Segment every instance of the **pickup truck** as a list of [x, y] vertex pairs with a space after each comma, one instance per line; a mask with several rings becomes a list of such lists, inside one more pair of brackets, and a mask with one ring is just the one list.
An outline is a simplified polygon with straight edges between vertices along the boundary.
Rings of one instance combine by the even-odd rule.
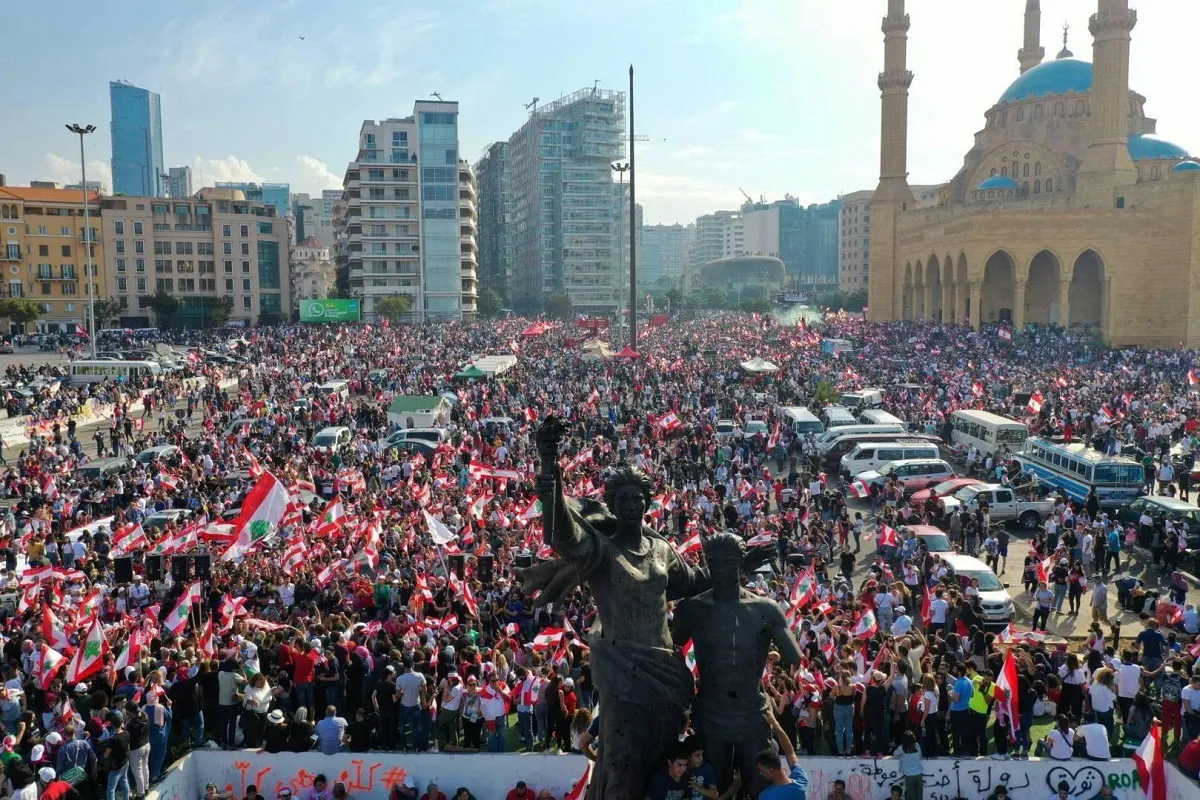
[[1043, 520], [1051, 516], [1054, 508], [1054, 499], [1039, 499], [1029, 500], [1020, 498], [1011, 487], [998, 484], [976, 484], [964, 487], [952, 495], [940, 499], [939, 503], [947, 516], [957, 508], [970, 512], [977, 510], [980, 498], [985, 499], [992, 523], [1017, 521], [1021, 527], [1028, 529], [1036, 528]]

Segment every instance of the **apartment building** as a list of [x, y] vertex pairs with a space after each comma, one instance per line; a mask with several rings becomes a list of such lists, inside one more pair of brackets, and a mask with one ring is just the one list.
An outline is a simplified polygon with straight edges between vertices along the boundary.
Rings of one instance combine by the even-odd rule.
[[288, 319], [291, 306], [288, 228], [272, 203], [250, 202], [239, 189], [203, 188], [193, 198], [107, 197], [100, 200], [108, 295], [115, 297], [122, 309], [119, 324], [128, 327], [159, 325], [149, 301], [159, 291], [177, 298], [182, 304], [175, 321], [192, 328], [213, 325], [213, 306], [228, 297], [230, 324], [263, 324]]
[[184, 198], [189, 197], [193, 194], [192, 183], [192, 170], [188, 165], [179, 167], [169, 167], [166, 187], [168, 196], [172, 198]]
[[480, 287], [494, 290], [502, 299], [509, 296], [513, 240], [509, 216], [511, 203], [508, 171], [509, 155], [507, 142], [497, 142], [485, 147], [484, 155], [474, 166], [478, 187], [479, 234], [478, 238]]
[[[874, 190], [863, 190], [840, 196], [841, 206], [838, 224], [838, 277], [839, 289], [844, 292], [864, 291], [868, 285], [870, 256], [869, 242], [870, 238], [870, 206]], [[911, 186], [917, 209], [937, 205], [944, 184]]]
[[639, 282], [647, 285], [664, 285], [675, 287], [682, 281], [684, 270], [686, 227], [679, 224], [669, 225], [659, 224], [642, 227], [642, 241], [638, 259], [638, 274]]
[[468, 164], [458, 158], [458, 103], [446, 101], [417, 101], [411, 117], [364, 121], [360, 129], [357, 158], [346, 167], [343, 195], [333, 208], [338, 270], [351, 295], [361, 299], [365, 318], [372, 319], [377, 301], [399, 293], [411, 298], [410, 322], [472, 318], [476, 312], [477, 293], [476, 212], [476, 182]]
[[[102, 293], [104, 285], [104, 250], [100, 229], [100, 194], [94, 191], [88, 193], [88, 237], [85, 232], [82, 190], [36, 187], [13, 187], [0, 184], [0, 239], [3, 243], [0, 262], [4, 269], [4, 277], [0, 284], [0, 296], [33, 299], [39, 303], [43, 315], [28, 329], [43, 332], [74, 332], [76, 324], [88, 328], [87, 309], [90, 292]], [[90, 285], [86, 278], [87, 252], [86, 242], [90, 239], [92, 278]]]
[[684, 292], [692, 292], [698, 285], [699, 269], [705, 264], [719, 259], [745, 255], [745, 234], [743, 217], [740, 211], [719, 211], [696, 218], [691, 255], [684, 278]]

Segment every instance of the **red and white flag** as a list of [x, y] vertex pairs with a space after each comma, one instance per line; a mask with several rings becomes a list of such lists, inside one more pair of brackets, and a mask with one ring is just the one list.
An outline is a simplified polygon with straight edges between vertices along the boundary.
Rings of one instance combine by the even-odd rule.
[[800, 609], [810, 601], [815, 596], [817, 585], [814, 568], [811, 566], [796, 579], [789, 600], [790, 608], [795, 609]]
[[1013, 331], [1007, 327], [1001, 326], [997, 332], [998, 337], [1004, 341], [1011, 342], [1013, 338]]
[[518, 481], [522, 479], [519, 472], [514, 470], [502, 469], [496, 468], [475, 460], [471, 460], [468, 466], [468, 472], [470, 477], [474, 480], [480, 480], [486, 478], [510, 480]]
[[127, 554], [139, 549], [149, 547], [149, 542], [140, 523], [134, 523], [120, 528], [113, 535], [113, 547], [119, 554]]
[[1165, 800], [1167, 795], [1164, 762], [1164, 754], [1161, 737], [1161, 724], [1155, 719], [1149, 732], [1132, 757], [1137, 767], [1140, 783], [1144, 790], [1147, 800]]
[[699, 531], [697, 531], [685, 540], [675, 544], [674, 548], [678, 554], [683, 555], [702, 550], [703, 545]]
[[1189, 386], [1195, 386], [1200, 383], [1200, 376], [1198, 376], [1194, 370], [1189, 370], [1187, 374], [1187, 381]]
[[849, 487], [850, 494], [857, 499], [867, 499], [870, 495], [869, 487], [864, 481], [853, 481]]
[[243, 503], [241, 513], [232, 525], [237, 534], [236, 538], [222, 556], [222, 560], [234, 560], [241, 557], [257, 544], [275, 535], [280, 521], [287, 511], [290, 504], [290, 496], [285, 486], [271, 472], [265, 472], [258, 480]]
[[216, 654], [216, 648], [214, 640], [213, 621], [209, 615], [198, 639], [198, 645], [201, 652], [208, 658], [213, 658]]
[[534, 650], [546, 651], [554, 649], [562, 638], [565, 631], [561, 628], [547, 628], [535, 636], [532, 644]]
[[1040, 391], [1035, 391], [1030, 397], [1027, 404], [1028, 411], [1033, 414], [1037, 414], [1041, 411], [1044, 401], [1044, 397]]
[[695, 654], [694, 640], [689, 639], [682, 648], [682, 652], [685, 663], [695, 679], [699, 676], [698, 664]]
[[893, 528], [885, 524], [881, 524], [878, 530], [877, 542], [877, 546], [898, 546], [899, 542], [898, 532]]
[[977, 397], [982, 397], [984, 394], [984, 387], [983, 383], [979, 381], [975, 381], [972, 385], [971, 393]]
[[867, 610], [859, 617], [852, 630], [852, 635], [856, 638], [866, 639], [874, 635], [878, 630], [878, 625], [873, 611]]
[[135, 665], [140, 661], [142, 649], [141, 634], [139, 628], [133, 628], [130, 632], [127, 642], [118, 657], [114, 665], [115, 669], [120, 672], [126, 668]]
[[105, 657], [110, 650], [102, 628], [97, 616], [93, 621], [79, 648], [67, 669], [66, 678], [68, 684], [73, 685], [79, 683], [100, 670], [103, 666]]
[[55, 677], [67, 662], [63, 655], [46, 644], [42, 642], [33, 672], [32, 677], [36, 678], [44, 691], [48, 691]]
[[778, 541], [776, 532], [768, 531], [763, 533], [758, 534], [746, 541], [746, 546], [751, 548], [756, 547], [763, 547], [776, 545]]
[[85, 327], [81, 323], [77, 322], [75, 324], [75, 336], [85, 338], [90, 338], [90, 337]]
[[587, 761], [584, 772], [576, 782], [571, 790], [564, 796], [563, 800], [582, 800], [586, 797], [592, 771], [592, 762]]
[[658, 427], [667, 433], [671, 433], [681, 428], [682, 424], [675, 412], [672, 411], [660, 418], [657, 423]]
[[997, 719], [1007, 718], [1009, 729], [1009, 742], [1016, 742], [1016, 734], [1020, 727], [1020, 722], [1018, 696], [1018, 676], [1013, 652], [1011, 648], [1007, 653], [1000, 673], [996, 679], [996, 688], [1004, 693], [1003, 698], [998, 698], [996, 703]]
[[294, 574], [295, 569], [305, 562], [308, 551], [303, 539], [297, 536], [295, 540], [290, 544], [284, 555], [283, 566], [285, 571], [290, 575]]
[[41, 631], [46, 642], [51, 647], [58, 650], [63, 650], [70, 646], [70, 641], [65, 631], [63, 623], [57, 619], [48, 604], [43, 604], [42, 609]]
[[336, 534], [346, 517], [345, 507], [340, 497], [335, 495], [326, 504], [320, 517], [315, 521], [316, 531], [319, 535], [327, 536]]
[[201, 582], [197, 580], [190, 584], [181, 596], [177, 604], [163, 622], [164, 629], [168, 631], [173, 635], [178, 636], [187, 626], [193, 604], [201, 601], [202, 597]]

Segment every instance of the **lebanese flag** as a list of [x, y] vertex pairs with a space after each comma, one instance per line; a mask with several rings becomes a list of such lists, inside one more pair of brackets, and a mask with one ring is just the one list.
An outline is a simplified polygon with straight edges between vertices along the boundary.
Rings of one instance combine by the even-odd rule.
[[1189, 386], [1195, 386], [1200, 383], [1200, 376], [1198, 376], [1194, 370], [1189, 370], [1187, 374], [1187, 381]]
[[344, 568], [344, 562], [339, 560], [331, 563], [319, 572], [316, 577], [316, 583], [318, 587], [323, 589], [327, 584], [331, 582], [337, 572]]
[[288, 510], [290, 497], [285, 486], [270, 472], [265, 472], [257, 482], [243, 503], [241, 514], [233, 523], [233, 529], [238, 533], [236, 539], [224, 553], [221, 558], [226, 561], [238, 559], [259, 543], [275, 535], [279, 523]]
[[248, 460], [249, 466], [248, 471], [251, 477], [257, 479], [263, 474], [264, 470], [256, 457], [247, 449], [243, 448], [242, 455]]
[[67, 669], [66, 678], [68, 684], [73, 685], [82, 681], [99, 671], [103, 666], [105, 657], [109, 651], [109, 647], [98, 618], [94, 618], [87, 634]]
[[209, 616], [201, 633], [198, 642], [199, 649], [206, 657], [211, 658], [216, 655], [216, 647], [214, 641], [214, 637], [212, 617]]
[[542, 517], [543, 513], [542, 505], [540, 499], [535, 499], [530, 503], [522, 513], [520, 518], [522, 521], [526, 521], [541, 517]]
[[593, 763], [587, 760], [584, 772], [576, 782], [573, 787], [563, 798], [563, 800], [584, 800], [587, 794], [587, 790], [592, 772]]
[[773, 532], [768, 531], [757, 535], [746, 541], [746, 547], [758, 547], [771, 546], [777, 544], [777, 535]]
[[345, 508], [340, 496], [335, 495], [326, 504], [320, 517], [316, 522], [316, 532], [321, 535], [335, 535], [346, 516]]
[[514, 470], [500, 469], [487, 465], [475, 460], [471, 460], [468, 466], [468, 472], [470, 477], [474, 480], [480, 480], [486, 478], [520, 481], [521, 477], [520, 473]]
[[308, 552], [305, 544], [301, 538], [297, 537], [290, 545], [284, 555], [283, 568], [291, 576], [297, 567], [304, 563], [306, 557]]
[[1013, 338], [1013, 334], [1012, 330], [1002, 326], [998, 329], [997, 334], [999, 338], [1007, 342], [1011, 342]]
[[878, 529], [877, 546], [890, 546], [894, 547], [899, 544], [898, 533], [895, 529], [883, 523]]
[[780, 424], [776, 422], [768, 439], [767, 444], [767, 450], [773, 450], [777, 447], [779, 442]]
[[672, 411], [658, 420], [657, 426], [667, 433], [671, 433], [681, 428], [682, 424], [675, 412]]
[[179, 482], [179, 478], [178, 477], [165, 472], [160, 472], [157, 478], [158, 483], [164, 488], [172, 492], [177, 490]]
[[199, 602], [202, 597], [201, 581], [196, 580], [182, 594], [178, 603], [163, 622], [163, 627], [173, 635], [178, 636], [187, 625], [193, 603]]
[[923, 594], [921, 613], [921, 619], [924, 627], [928, 628], [931, 623], [931, 592], [926, 590]]
[[118, 553], [125, 554], [141, 548], [148, 547], [149, 542], [142, 527], [139, 523], [124, 526], [114, 533], [113, 544]]
[[1030, 397], [1027, 404], [1028, 411], [1033, 414], [1037, 414], [1041, 411], [1044, 401], [1044, 397], [1040, 391], [1035, 391]]
[[800, 609], [815, 596], [817, 582], [814, 569], [811, 565], [797, 580], [793, 588], [790, 598], [790, 605], [792, 609]]
[[42, 609], [41, 631], [46, 641], [51, 647], [60, 650], [65, 649], [70, 646], [70, 642], [65, 632], [63, 623], [59, 621], [50, 609], [48, 604], [43, 604]]
[[984, 387], [981, 381], [975, 381], [972, 385], [971, 391], [974, 396], [978, 397], [982, 397], [984, 394]]
[[682, 653], [685, 663], [691, 672], [694, 678], [698, 678], [699, 674], [698, 665], [695, 654], [694, 641], [689, 639], [682, 648]]
[[458, 537], [443, 522], [432, 516], [427, 510], [421, 509], [426, 523], [428, 531], [433, 541], [440, 546], [445, 546]]
[[224, 619], [223, 632], [231, 631], [236, 617], [245, 616], [249, 613], [245, 608], [246, 598], [242, 597], [233, 598], [227, 592], [222, 598], [221, 604], [219, 608], [220, 613]]
[[535, 636], [533, 642], [533, 649], [537, 650], [546, 651], [554, 649], [562, 638], [565, 632], [563, 628], [547, 628]]
[[703, 547], [699, 531], [697, 531], [685, 540], [676, 544], [673, 549], [680, 555], [684, 555], [688, 553], [700, 551]]
[[1067, 388], [1069, 384], [1067, 380], [1064, 376], [1060, 375], [1055, 378], [1055, 384], [1060, 388]]
[[422, 484], [413, 491], [413, 496], [417, 501], [419, 505], [423, 508], [428, 506], [432, 498], [432, 489], [430, 485], [426, 484]]
[[49, 500], [56, 499], [59, 495], [59, 491], [56, 482], [55, 477], [53, 473], [48, 473], [41, 478], [41, 493]]
[[1166, 800], [1166, 784], [1164, 764], [1164, 755], [1161, 738], [1161, 724], [1155, 720], [1149, 733], [1134, 753], [1132, 757], [1137, 767], [1140, 782], [1145, 792], [1147, 800]]
[[864, 639], [869, 638], [878, 632], [878, 625], [873, 611], [867, 609], [859, 618], [852, 630], [852, 635], [856, 638]]
[[[1002, 669], [996, 679], [996, 687], [1004, 692], [1004, 698], [996, 703], [997, 715], [998, 720], [1002, 715], [1008, 718], [1010, 742], [1016, 742], [1016, 734], [1020, 727], [1020, 722], [1018, 702], [1018, 682], [1017, 671], [1013, 652], [1011, 648], [1006, 654]], [[1009, 628], [1011, 630], [1011, 622]]]
[[42, 691], [48, 691], [56, 675], [66, 662], [64, 656], [43, 642], [40, 646], [40, 650], [33, 676], [38, 678]]
[[825, 642], [821, 646], [821, 651], [827, 663], [832, 663], [835, 657], [837, 649], [835, 645], [832, 637], [828, 637]]
[[85, 338], [90, 338], [90, 337], [85, 327], [81, 323], [77, 322], [75, 324], [75, 336]]
[[140, 661], [142, 648], [141, 633], [138, 628], [133, 628], [125, 645], [115, 662], [114, 667], [117, 671], [121, 671], [128, 667], [135, 665]]
[[1037, 563], [1036, 577], [1039, 582], [1049, 582], [1049, 573], [1053, 566], [1053, 555]]
[[861, 481], [854, 481], [850, 484], [849, 491], [856, 499], [864, 499], [868, 498], [870, 494], [868, 485]]

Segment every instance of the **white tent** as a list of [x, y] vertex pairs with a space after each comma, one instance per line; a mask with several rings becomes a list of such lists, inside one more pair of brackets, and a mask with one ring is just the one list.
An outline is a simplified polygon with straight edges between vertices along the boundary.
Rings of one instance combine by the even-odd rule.
[[752, 373], [769, 373], [779, 371], [779, 367], [774, 364], [759, 357], [755, 357], [750, 360], [740, 364], [741, 368], [747, 372]]

